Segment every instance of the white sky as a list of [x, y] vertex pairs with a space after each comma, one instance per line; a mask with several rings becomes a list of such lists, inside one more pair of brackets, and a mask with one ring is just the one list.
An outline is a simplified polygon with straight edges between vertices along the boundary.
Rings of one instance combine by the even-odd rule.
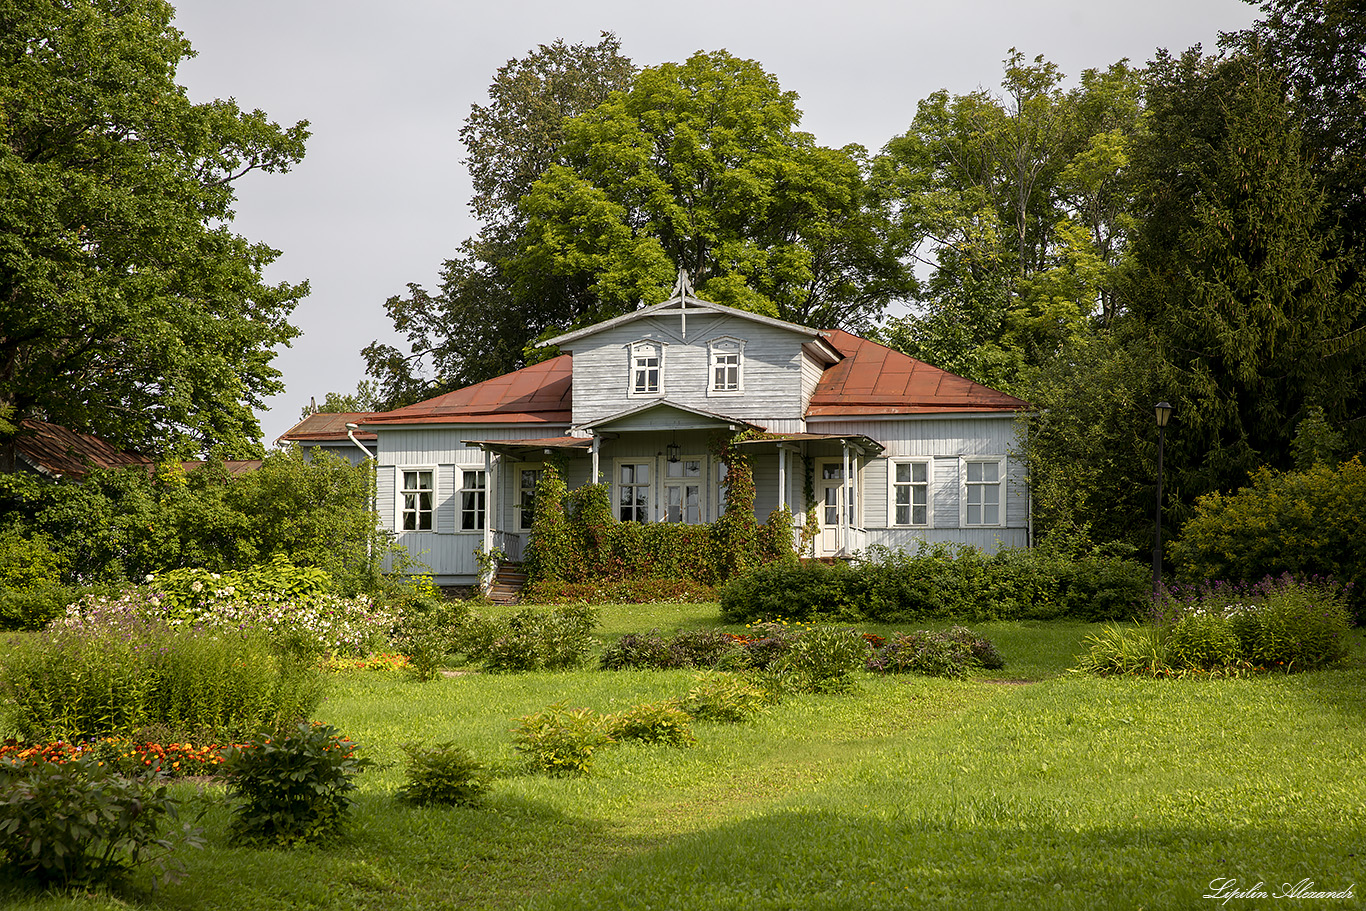
[[1243, 28], [1259, 11], [1241, 0], [965, 0], [953, 4], [913, 0], [848, 0], [819, 4], [804, 0], [709, 0], [669, 5], [639, 0], [494, 0], [447, 2], [436, 0], [179, 0], [176, 22], [198, 52], [178, 73], [193, 101], [233, 96], [244, 110], [259, 108], [280, 124], [309, 119], [313, 133], [304, 162], [286, 175], [253, 174], [239, 182], [235, 232], [283, 251], [267, 275], [272, 282], [310, 279], [312, 290], [292, 315], [303, 334], [274, 360], [288, 387], [261, 416], [267, 444], [294, 424], [311, 395], [321, 401], [328, 391], [351, 392], [366, 373], [359, 351], [373, 339], [397, 340], [382, 304], [413, 281], [434, 291], [442, 262], [478, 227], [466, 209], [471, 192], [458, 131], [472, 103], [483, 103], [494, 72], [502, 64], [556, 38], [595, 44], [601, 31], [614, 31], [638, 67], [685, 59], [697, 50], [722, 50], [757, 60], [800, 100], [804, 128], [827, 147], [858, 143], [874, 151], [908, 128], [919, 101], [942, 87], [955, 94], [999, 86], [1003, 60], [1013, 46], [1030, 58], [1042, 53], [1069, 77], [1126, 58], [1141, 65], [1161, 46], [1177, 52], [1199, 42], [1212, 50], [1220, 32]]

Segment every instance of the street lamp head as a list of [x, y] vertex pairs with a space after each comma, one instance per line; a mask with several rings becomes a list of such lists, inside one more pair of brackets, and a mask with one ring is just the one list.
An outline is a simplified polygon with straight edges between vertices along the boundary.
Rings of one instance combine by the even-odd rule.
[[1167, 425], [1174, 407], [1164, 401], [1159, 403], [1155, 406], [1156, 418], [1156, 423], [1159, 428], [1165, 428]]

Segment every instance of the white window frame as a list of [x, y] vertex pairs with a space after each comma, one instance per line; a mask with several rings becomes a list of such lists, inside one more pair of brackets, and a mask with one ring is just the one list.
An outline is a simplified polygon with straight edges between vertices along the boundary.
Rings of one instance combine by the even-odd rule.
[[[661, 341], [650, 339], [639, 339], [626, 346], [627, 356], [627, 395], [631, 398], [656, 398], [665, 395], [665, 353], [666, 345]], [[651, 356], [643, 350], [652, 348], [657, 362], [655, 387], [651, 389], [647, 386], [643, 389], [638, 389], [636, 381], [638, 351], [643, 358]]]
[[[646, 523], [653, 521], [656, 513], [655, 506], [656, 491], [658, 486], [658, 471], [657, 460], [653, 457], [645, 457], [637, 458], [623, 457], [613, 460], [613, 468], [611, 490], [613, 516], [620, 521], [640, 521]], [[621, 492], [624, 486], [622, 479], [622, 469], [625, 465], [635, 467], [646, 466], [650, 473], [650, 478], [644, 485], [633, 479], [629, 487], [634, 488], [643, 487], [647, 490], [646, 501], [643, 507], [637, 504], [630, 504], [633, 512], [643, 508], [644, 513], [643, 517], [622, 518]]]
[[[399, 533], [427, 533], [436, 531], [437, 491], [438, 470], [436, 466], [398, 466], [397, 470], [396, 489], [397, 487], [395, 526]], [[430, 505], [424, 509], [419, 502], [412, 509], [408, 509], [408, 496], [411, 494], [420, 496], [423, 492], [430, 496]], [[406, 528], [405, 517], [411, 513], [414, 517], [414, 528]], [[420, 477], [423, 473], [428, 476], [429, 487], [422, 489]], [[416, 476], [415, 486], [409, 488], [408, 479], [409, 474]], [[427, 518], [427, 527], [423, 528], [421, 520], [424, 513]]]
[[522, 485], [522, 471], [534, 471], [543, 473], [545, 467], [543, 462], [519, 462], [513, 464], [514, 478], [518, 483], [512, 486], [516, 499], [513, 504], [514, 516], [514, 530], [518, 532], [530, 532], [530, 523], [524, 522], [525, 515], [524, 496], [526, 489]]
[[[707, 392], [708, 396], [735, 396], [744, 394], [745, 340], [726, 336], [711, 340], [708, 344]], [[719, 388], [716, 380], [718, 365], [717, 361], [720, 356], [734, 357], [735, 383], [734, 388]]]
[[[910, 528], [933, 528], [935, 524], [934, 507], [934, 464], [931, 458], [894, 458], [888, 460], [887, 507], [887, 527]], [[897, 470], [900, 465], [919, 466], [925, 467], [925, 482], [897, 482]], [[907, 504], [910, 521], [901, 523], [897, 519], [897, 487], [908, 487], [911, 492], [910, 502]], [[914, 488], [923, 485], [925, 492], [925, 521], [918, 523], [914, 521]], [[911, 472], [914, 479], [914, 467]]]
[[[483, 532], [488, 524], [488, 474], [484, 468], [467, 468], [457, 467], [460, 474], [460, 484], [456, 500], [458, 530], [462, 532]], [[476, 476], [481, 482], [473, 486], [469, 486], [470, 475]], [[471, 508], [466, 505], [467, 497], [473, 494], [475, 506]], [[465, 524], [472, 518], [473, 524]]]
[[[960, 527], [969, 528], [997, 528], [1006, 526], [1008, 467], [1007, 456], [984, 455], [986, 456], [960, 456]], [[997, 521], [993, 523], [982, 521], [974, 523], [969, 523], [969, 489], [974, 486], [985, 489], [995, 486], [997, 493]], [[997, 481], [993, 482], [969, 481], [970, 464], [993, 464], [997, 465]], [[980, 506], [985, 510], [987, 502], [984, 498]]]
[[[704, 524], [707, 520], [706, 500], [707, 496], [707, 460], [702, 454], [693, 455], [681, 455], [676, 463], [672, 463], [665, 459], [662, 464], [663, 470], [658, 472], [661, 490], [660, 511], [661, 520], [667, 522], [673, 521], [669, 514], [668, 491], [670, 487], [680, 487], [685, 495], [687, 486], [697, 487], [697, 522], [688, 522], [686, 518], [686, 506], [681, 507], [684, 516], [678, 520], [678, 524]], [[689, 462], [696, 462], [698, 466], [698, 474], [692, 477], [684, 476], [670, 478], [668, 473], [670, 465], [685, 465]], [[681, 494], [679, 503], [686, 503]]]

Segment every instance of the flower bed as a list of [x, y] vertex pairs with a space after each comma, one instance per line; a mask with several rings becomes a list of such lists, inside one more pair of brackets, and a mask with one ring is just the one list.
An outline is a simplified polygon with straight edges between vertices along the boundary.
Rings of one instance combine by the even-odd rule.
[[11, 738], [0, 744], [0, 759], [34, 764], [42, 762], [63, 763], [91, 755], [102, 765], [110, 766], [125, 774], [136, 774], [156, 770], [169, 777], [216, 776], [230, 746], [211, 744], [198, 746], [188, 743], [136, 742], [127, 738], [109, 737], [78, 742], [57, 741], [42, 743], [23, 743]]

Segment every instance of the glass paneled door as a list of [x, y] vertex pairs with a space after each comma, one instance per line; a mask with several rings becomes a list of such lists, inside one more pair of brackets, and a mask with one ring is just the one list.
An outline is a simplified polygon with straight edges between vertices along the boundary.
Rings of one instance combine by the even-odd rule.
[[843, 460], [837, 461], [831, 460], [817, 462], [819, 477], [817, 490], [820, 531], [818, 538], [818, 554], [824, 556], [834, 555], [847, 545], [849, 532], [855, 523], [857, 492], [851, 489], [852, 485], [847, 486]]
[[665, 462], [665, 519], [669, 522], [679, 522], [687, 524], [699, 524], [703, 521], [702, 474], [702, 458], [685, 457], [677, 461]]

